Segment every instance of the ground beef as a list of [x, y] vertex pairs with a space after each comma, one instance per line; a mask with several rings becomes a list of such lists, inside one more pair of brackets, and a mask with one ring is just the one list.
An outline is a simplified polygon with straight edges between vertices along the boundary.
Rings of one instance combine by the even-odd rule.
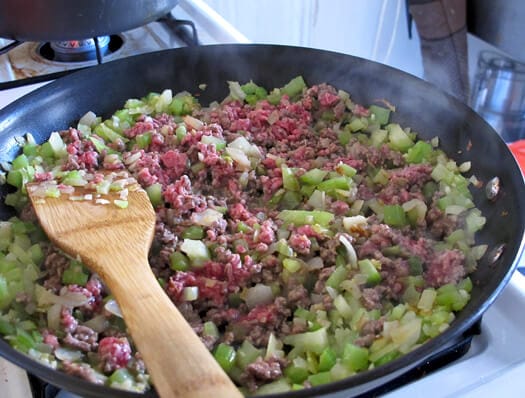
[[85, 363], [79, 363], [67, 361], [63, 361], [62, 366], [65, 373], [75, 376], [96, 384], [102, 384], [104, 383], [102, 378], [98, 377], [94, 369], [89, 365]]
[[80, 349], [80, 350], [85, 352], [94, 351], [98, 348], [98, 333], [88, 327], [79, 324], [76, 328], [73, 334], [67, 333], [66, 337], [62, 340], [65, 344], [71, 347]]
[[266, 383], [277, 379], [282, 376], [285, 363], [282, 359], [273, 356], [267, 359], [264, 359], [260, 357], [256, 359], [256, 361], [248, 365], [240, 377], [243, 381], [250, 391], [254, 392], [261, 383], [261, 382]]
[[114, 337], [105, 337], [99, 341], [98, 354], [101, 361], [101, 368], [106, 372], [111, 372], [117, 369], [125, 367], [131, 358], [131, 348], [128, 341], [125, 337], [118, 338]]
[[448, 283], [456, 283], [467, 274], [464, 265], [464, 254], [458, 250], [446, 250], [437, 253], [436, 257], [430, 262], [424, 274], [425, 279], [430, 286], [438, 287]]
[[56, 293], [59, 291], [62, 286], [62, 275], [65, 269], [69, 267], [70, 263], [70, 260], [62, 254], [55, 246], [50, 245], [43, 264], [43, 268], [46, 270], [47, 274], [46, 278], [44, 280], [44, 287], [51, 290]]

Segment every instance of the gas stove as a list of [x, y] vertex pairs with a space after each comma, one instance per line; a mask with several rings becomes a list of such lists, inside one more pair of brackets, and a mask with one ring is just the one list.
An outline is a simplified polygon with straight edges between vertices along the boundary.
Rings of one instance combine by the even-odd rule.
[[247, 38], [234, 28], [201, 0], [182, 0], [171, 12], [154, 22], [122, 33], [90, 39], [54, 42], [27, 42], [17, 43], [10, 40], [0, 39], [0, 53], [4, 52], [0, 57], [0, 90], [14, 88], [51, 80], [80, 69], [131, 56], [154, 51], [203, 44], [234, 43], [248, 42]]
[[[525, 388], [525, 345], [521, 344], [525, 322], [525, 318], [518, 315], [525, 306], [525, 277], [517, 271], [501, 295], [474, 328], [469, 331], [464, 340], [452, 342], [436, 363], [426, 364], [415, 373], [376, 391], [377, 395], [393, 398], [425, 396], [430, 397], [450, 397], [521, 396]], [[99, 63], [147, 52], [190, 45], [195, 45], [192, 24], [195, 28], [198, 42], [202, 44], [235, 43], [249, 42], [246, 38], [200, 0], [181, 0], [167, 21], [163, 20], [120, 34], [98, 39], [99, 55], [93, 41], [84, 43], [24, 43], [0, 57], [0, 109], [23, 95], [61, 76], [77, 69], [90, 67]], [[0, 398], [79, 398], [74, 395], [31, 378], [33, 390], [31, 390], [26, 372], [0, 358]], [[77, 60], [77, 44], [89, 46], [89, 60]], [[174, 34], [173, 24], [184, 33]], [[332, 398], [347, 396], [343, 393], [337, 393]], [[523, 258], [519, 264], [525, 268]], [[183, 23], [178, 21], [191, 21], [191, 24]], [[1, 47], [8, 43], [0, 43]]]

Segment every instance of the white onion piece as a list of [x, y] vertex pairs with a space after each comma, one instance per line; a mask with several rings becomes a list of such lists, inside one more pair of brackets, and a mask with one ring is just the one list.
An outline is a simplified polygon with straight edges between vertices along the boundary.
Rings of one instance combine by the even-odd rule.
[[172, 90], [170, 89], [165, 89], [158, 98], [155, 107], [156, 112], [160, 113], [161, 112], [166, 108], [169, 106], [172, 101], [173, 97]]
[[230, 92], [230, 96], [235, 100], [243, 101], [246, 96], [246, 94], [242, 89], [238, 81], [227, 81]]
[[47, 322], [49, 329], [55, 330], [59, 330], [60, 328], [60, 318], [62, 307], [62, 305], [58, 304], [54, 304], [48, 309], [47, 314]]
[[306, 262], [306, 268], [309, 270], [318, 270], [323, 268], [324, 266], [324, 262], [322, 258], [318, 256], [317, 256], [310, 259]]
[[326, 205], [326, 195], [325, 191], [315, 190], [310, 197], [307, 202], [308, 205], [317, 210], [321, 210], [325, 209]]
[[91, 111], [89, 111], [81, 117], [78, 123], [79, 124], [91, 127], [92, 126], [97, 123], [97, 117], [95, 113]]
[[201, 130], [204, 125], [204, 123], [198, 119], [195, 118], [189, 115], [185, 115], [187, 116], [184, 116], [183, 120], [186, 125], [196, 130]]
[[223, 214], [216, 210], [208, 208], [202, 212], [198, 213], [192, 213], [191, 218], [192, 222], [195, 224], [208, 227], [214, 225], [215, 223], [223, 218]]
[[348, 260], [352, 268], [356, 268], [357, 266], [357, 254], [353, 246], [349, 240], [343, 235], [339, 235], [339, 241], [343, 244], [347, 252], [348, 258]]
[[246, 154], [248, 156], [252, 157], [261, 158], [262, 156], [260, 151], [257, 145], [251, 144], [249, 142], [245, 137], [241, 136], [240, 136], [230, 143], [228, 145], [229, 148], [235, 148], [240, 150]]
[[227, 147], [226, 150], [227, 154], [236, 162], [240, 170], [249, 170], [251, 167], [251, 162], [243, 151], [237, 148], [229, 147]]
[[185, 287], [183, 290], [183, 299], [186, 301], [193, 301], [198, 299], [199, 295], [199, 288], [196, 286], [193, 286], [189, 287]]
[[261, 284], [257, 284], [249, 289], [248, 288], [246, 294], [245, 301], [247, 305], [250, 309], [255, 307], [259, 305], [263, 305], [270, 304], [273, 300], [273, 293], [271, 287], [266, 285]]
[[367, 218], [361, 215], [355, 215], [357, 216], [344, 217], [343, 220], [343, 224], [344, 228], [348, 231], [350, 231], [354, 228], [362, 228], [366, 226], [367, 224]]
[[83, 294], [78, 292], [74, 292], [68, 291], [60, 295], [56, 295], [46, 289], [42, 287], [37, 285], [35, 292], [37, 300], [37, 304], [40, 306], [44, 306], [52, 304], [58, 304], [69, 307], [76, 307], [81, 306], [88, 303], [90, 299]]
[[80, 360], [83, 356], [81, 351], [68, 349], [69, 348], [59, 347], [55, 349], [55, 356], [59, 359], [65, 361], [70, 361], [72, 362]]
[[108, 319], [103, 315], [98, 315], [84, 323], [83, 325], [88, 327], [95, 331], [95, 332], [100, 333], [104, 332], [109, 326], [110, 325]]
[[121, 318], [123, 318], [123, 316], [119, 306], [118, 307], [118, 303], [113, 299], [111, 299], [107, 301], [104, 307], [105, 309], [106, 310], [112, 314]]

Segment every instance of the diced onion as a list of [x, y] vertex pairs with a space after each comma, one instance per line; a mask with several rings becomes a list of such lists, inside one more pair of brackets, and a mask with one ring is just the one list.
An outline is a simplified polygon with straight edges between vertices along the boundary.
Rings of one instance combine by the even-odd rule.
[[188, 126], [189, 126], [196, 130], [201, 130], [204, 125], [204, 123], [198, 119], [195, 118], [189, 115], [185, 115], [183, 119], [185, 124]]
[[230, 89], [230, 95], [234, 100], [238, 100], [243, 101], [246, 96], [246, 94], [242, 89], [238, 81], [228, 81], [229, 91]]
[[83, 355], [81, 351], [68, 349], [69, 348], [59, 347], [54, 352], [56, 357], [61, 360], [66, 361], [70, 361], [72, 362], [77, 361], [81, 359]]
[[348, 260], [352, 268], [356, 268], [357, 266], [357, 254], [353, 246], [349, 240], [348, 239], [348, 238], [343, 235], [339, 235], [339, 241], [343, 244], [347, 252], [348, 258]]
[[54, 304], [48, 309], [47, 314], [47, 323], [49, 328], [53, 330], [59, 330], [60, 326], [60, 314], [61, 316], [62, 305], [58, 304]]
[[250, 157], [261, 158], [262, 156], [260, 151], [257, 145], [253, 144], [250, 144], [248, 140], [244, 137], [240, 136], [241, 137], [238, 137], [227, 146], [229, 147], [238, 149], [245, 153], [246, 155]]
[[248, 288], [246, 294], [245, 301], [247, 305], [250, 309], [255, 307], [259, 305], [263, 305], [270, 304], [273, 300], [273, 293], [271, 287], [266, 285], [261, 284], [257, 284], [249, 289]]
[[90, 299], [83, 294], [78, 292], [67, 291], [63, 294], [59, 295], [54, 294], [40, 285], [35, 285], [35, 293], [38, 306], [44, 306], [52, 304], [58, 304], [69, 307], [76, 307], [81, 306], [88, 303]]
[[314, 270], [318, 270], [323, 268], [324, 267], [324, 263], [323, 259], [319, 256], [315, 256], [317, 257], [313, 257], [306, 262], [306, 268], [311, 271]]
[[195, 224], [208, 227], [214, 225], [215, 223], [223, 218], [223, 214], [216, 210], [208, 208], [202, 212], [198, 213], [192, 213], [191, 218], [192, 222]]
[[199, 295], [199, 288], [196, 286], [193, 286], [189, 287], [185, 287], [183, 290], [183, 299], [186, 301], [193, 301], [198, 299]]
[[90, 127], [97, 123], [97, 117], [95, 113], [91, 111], [89, 111], [81, 117], [78, 123], [78, 124], [88, 126]]
[[106, 310], [112, 314], [118, 317], [123, 318], [123, 316], [119, 306], [118, 307], [118, 303], [113, 299], [111, 299], [107, 301], [104, 307], [105, 309]]
[[469, 161], [467, 161], [462, 163], [458, 166], [458, 170], [463, 173], [464, 173], [470, 170], [471, 168], [471, 162]]
[[95, 332], [100, 333], [104, 332], [109, 326], [110, 324], [106, 316], [102, 315], [98, 315], [84, 323], [83, 325], [88, 327], [95, 331]]
[[243, 151], [237, 148], [231, 147], [227, 147], [226, 149], [226, 153], [236, 162], [240, 170], [249, 170], [251, 167], [251, 162]]
[[352, 229], [357, 228], [362, 228], [366, 226], [367, 224], [367, 218], [361, 215], [356, 215], [358, 216], [344, 217], [343, 220], [343, 224], [344, 228], [348, 231], [352, 231]]

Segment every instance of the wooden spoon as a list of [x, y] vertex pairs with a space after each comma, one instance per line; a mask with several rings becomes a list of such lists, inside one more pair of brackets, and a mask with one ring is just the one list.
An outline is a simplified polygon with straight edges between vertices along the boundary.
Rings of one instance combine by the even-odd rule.
[[143, 189], [130, 190], [128, 197], [128, 208], [122, 209], [113, 204], [114, 197], [105, 197], [110, 203], [101, 205], [94, 200], [71, 200], [66, 193], [57, 198], [37, 196], [38, 184], [27, 184], [27, 191], [42, 227], [51, 241], [65, 252], [81, 261], [100, 276], [118, 302], [127, 326], [153, 380], [155, 388], [162, 398], [175, 397], [231, 398], [243, 396], [212, 356], [163, 290], [156, 279], [148, 263], [148, 253], [154, 235], [155, 213], [147, 195]]

